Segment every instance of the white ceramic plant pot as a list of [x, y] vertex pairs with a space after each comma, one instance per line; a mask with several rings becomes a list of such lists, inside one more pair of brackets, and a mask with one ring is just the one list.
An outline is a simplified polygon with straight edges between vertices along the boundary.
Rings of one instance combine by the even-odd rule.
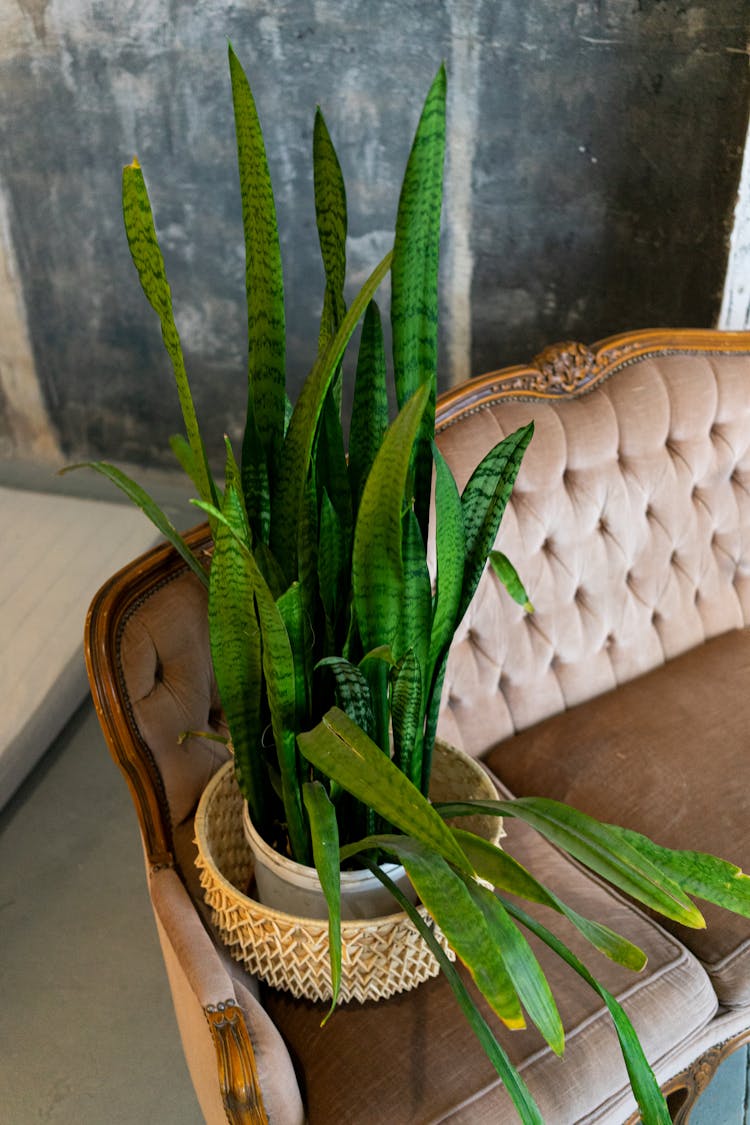
[[[315, 868], [300, 864], [282, 855], [270, 846], [254, 828], [246, 803], [243, 808], [243, 828], [246, 840], [253, 854], [255, 883], [254, 897], [262, 904], [291, 915], [317, 919], [328, 919], [327, 903]], [[341, 920], [370, 919], [391, 914], [400, 909], [393, 897], [373, 873], [366, 870], [341, 871]], [[402, 865], [383, 863], [382, 869], [413, 904], [417, 902], [417, 897]]]

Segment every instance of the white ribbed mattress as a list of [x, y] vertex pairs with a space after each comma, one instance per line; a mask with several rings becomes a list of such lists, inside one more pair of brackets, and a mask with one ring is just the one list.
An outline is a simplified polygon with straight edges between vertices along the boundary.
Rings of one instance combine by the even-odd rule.
[[2, 567], [0, 578], [0, 792], [1, 808], [42, 756], [88, 693], [82, 643], [85, 615], [93, 595], [109, 575], [157, 541], [158, 535], [143, 513], [127, 505], [0, 487], [0, 525], [2, 529]]

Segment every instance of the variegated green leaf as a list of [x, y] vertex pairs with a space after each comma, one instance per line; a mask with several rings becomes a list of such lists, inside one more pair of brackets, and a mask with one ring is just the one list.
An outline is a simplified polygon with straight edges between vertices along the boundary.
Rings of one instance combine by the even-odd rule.
[[372, 740], [339, 708], [331, 708], [315, 728], [298, 736], [298, 743], [303, 756], [313, 765], [396, 827], [434, 848], [460, 869], [471, 875], [470, 866], [462, 850], [456, 843], [451, 832], [431, 805]]
[[340, 989], [342, 965], [341, 900], [338, 828], [335, 809], [329, 800], [323, 785], [318, 782], [308, 782], [303, 785], [303, 800], [310, 824], [314, 863], [328, 907], [329, 924], [328, 929], [332, 993], [331, 1005], [321, 1027], [335, 1010]]
[[394, 743], [395, 761], [404, 774], [417, 786], [421, 786], [422, 768], [422, 703], [423, 699], [422, 672], [413, 648], [407, 651], [392, 675], [391, 700], [391, 709]]
[[382, 326], [378, 307], [374, 300], [368, 304], [363, 323], [355, 379], [349, 439], [349, 471], [354, 511], [356, 515], [364, 485], [389, 424], [388, 401], [386, 383], [386, 364]]
[[314, 448], [314, 459], [318, 493], [320, 497], [325, 490], [336, 513], [341, 530], [342, 542], [345, 548], [343, 556], [348, 569], [353, 525], [351, 496], [342, 423], [330, 388], [321, 415], [317, 437]]
[[260, 630], [256, 616], [254, 597], [254, 579], [251, 557], [241, 541], [245, 534], [244, 518], [234, 488], [226, 488], [222, 513], [226, 522], [216, 521], [209, 591], [209, 633], [212, 661], [220, 697], [232, 738], [236, 774], [241, 791], [248, 803], [252, 819], [261, 833], [266, 829], [269, 810], [267, 774], [260, 750], [262, 733], [261, 706], [263, 680]]
[[337, 697], [341, 709], [372, 739], [374, 735], [374, 719], [370, 692], [367, 680], [360, 668], [341, 657], [329, 657], [321, 660], [316, 667], [326, 667], [330, 669], [335, 679]]
[[[394, 369], [398, 407], [402, 407], [424, 380], [426, 372], [435, 372], [437, 365], [438, 270], [445, 136], [446, 80], [445, 68], [441, 66], [429, 90], [415, 135], [403, 181], [397, 214], [392, 275], [391, 321], [393, 334]], [[413, 460], [415, 507], [424, 539], [427, 540], [431, 478], [431, 446], [434, 430], [435, 386], [433, 382], [430, 400], [422, 420]]]
[[457, 486], [451, 470], [435, 444], [433, 450], [435, 466], [435, 513], [436, 583], [435, 608], [430, 641], [430, 667], [434, 669], [440, 657], [451, 640], [459, 623], [457, 619], [462, 589], [465, 557], [465, 537], [461, 502]]
[[525, 589], [512, 563], [501, 551], [491, 551], [489, 555], [489, 561], [494, 572], [511, 597], [529, 613], [534, 613], [534, 608], [529, 599]]
[[424, 743], [423, 744], [422, 779], [421, 788], [423, 793], [429, 793], [432, 762], [432, 757], [437, 729], [442, 691], [450, 647], [446, 647], [434, 670], [426, 707]]
[[254, 395], [248, 392], [244, 435], [243, 440], [241, 473], [243, 494], [249, 521], [255, 542], [268, 543], [270, 532], [270, 485], [266, 454], [256, 424], [255, 404]]
[[344, 532], [337, 514], [329, 498], [327, 490], [323, 489], [321, 499], [320, 522], [320, 535], [318, 553], [318, 571], [320, 595], [331, 634], [331, 642], [335, 641], [333, 631], [338, 618], [340, 606], [340, 596], [344, 589], [344, 572], [348, 565], [347, 548]]
[[396, 884], [368, 857], [364, 856], [361, 861], [383, 884], [392, 893], [398, 904], [407, 914], [440, 965], [442, 971], [460, 1007], [486, 1055], [501, 1079], [519, 1115], [522, 1125], [544, 1125], [544, 1121], [527, 1087], [476, 1006], [464, 983], [435, 936], [431, 925], [426, 922], [416, 908], [403, 894]]
[[501, 949], [490, 932], [484, 910], [477, 905], [464, 880], [440, 855], [417, 840], [395, 835], [379, 835], [342, 849], [342, 856], [353, 854], [354, 849], [369, 850], [378, 846], [396, 855], [403, 865], [420, 900], [441, 930], [451, 947], [469, 971], [478, 988], [499, 1018], [511, 1029], [520, 1029], [526, 1026], [516, 990], [506, 967]]
[[171, 292], [167, 279], [163, 258], [158, 244], [150, 202], [139, 162], [135, 160], [123, 169], [122, 186], [123, 213], [128, 244], [145, 295], [159, 317], [164, 344], [171, 359], [188, 442], [192, 453], [192, 466], [201, 498], [216, 503], [216, 497], [187, 376], [179, 335], [174, 320]]
[[174, 434], [169, 439], [170, 446], [176, 458], [184, 472], [193, 483], [200, 492], [199, 479], [200, 475], [190, 445], [182, 434]]
[[[275, 206], [262, 131], [251, 89], [238, 58], [230, 45], [228, 50], [234, 112], [245, 244], [248, 335], [248, 398], [252, 397], [255, 427], [263, 449], [271, 483], [276, 479], [283, 437], [285, 404], [285, 324], [283, 280]], [[243, 466], [255, 463], [256, 457], [253, 447], [255, 433], [248, 429], [243, 442]]]
[[245, 554], [249, 571], [261, 630], [263, 669], [277, 755], [283, 802], [293, 857], [300, 863], [309, 863], [309, 842], [303, 814], [295, 735], [296, 698], [294, 660], [288, 633], [274, 598], [257, 565], [251, 551], [224, 514], [205, 502], [198, 502], [197, 506], [228, 527]]
[[458, 619], [463, 616], [475, 592], [489, 553], [492, 548], [526, 448], [533, 434], [532, 422], [502, 440], [486, 455], [474, 471], [465, 487], [461, 497], [465, 533], [466, 559]]
[[320, 348], [324, 349], [332, 338], [345, 314], [344, 288], [346, 265], [347, 205], [343, 178], [337, 155], [319, 106], [315, 118], [313, 141], [313, 166], [316, 221], [326, 280], [326, 285], [320, 335]]
[[490, 882], [500, 891], [515, 894], [529, 901], [549, 907], [567, 918], [592, 945], [615, 962], [634, 971], [639, 971], [645, 966], [647, 958], [641, 949], [608, 927], [581, 915], [566, 904], [542, 884], [507, 851], [472, 833], [454, 828], [454, 835], [470, 861], [477, 876]]
[[605, 824], [569, 806], [547, 798], [522, 797], [514, 800], [451, 802], [441, 802], [435, 806], [445, 818], [477, 812], [516, 817], [529, 824], [549, 841], [634, 898], [667, 917], [693, 928], [705, 928], [705, 921], [696, 907], [675, 882], [664, 874]]
[[565, 1037], [562, 1022], [547, 979], [527, 940], [514, 923], [500, 900], [488, 889], [472, 880], [467, 880], [467, 888], [473, 901], [483, 912], [492, 942], [501, 953], [504, 964], [513, 986], [529, 1017], [556, 1055], [563, 1054]]
[[629, 829], [608, 825], [609, 829], [676, 883], [687, 893], [746, 917], [750, 917], [750, 877], [734, 864], [710, 854], [687, 850], [675, 850], [662, 847], [646, 837]]
[[301, 391], [292, 415], [286, 435], [279, 480], [272, 513], [271, 541], [274, 552], [290, 582], [297, 575], [297, 529], [311, 458], [315, 436], [324, 401], [342, 355], [360, 318], [378, 286], [390, 268], [391, 256], [390, 252], [374, 270], [352, 303], [334, 338], [317, 360]]
[[402, 551], [404, 583], [400, 621], [393, 647], [397, 660], [409, 649], [414, 649], [420, 669], [424, 670], [427, 665], [432, 612], [431, 584], [427, 563], [425, 546], [414, 510], [409, 507], [402, 518]]
[[402, 553], [402, 514], [404, 503], [404, 491], [412, 445], [430, 393], [429, 384], [419, 388], [403, 408], [387, 432], [369, 475], [362, 495], [354, 536], [352, 564], [352, 584], [359, 631], [365, 651], [383, 644], [392, 644], [396, 636], [402, 611], [404, 576]]
[[310, 665], [307, 641], [305, 617], [302, 601], [301, 591], [298, 583], [293, 583], [275, 602], [289, 637], [293, 659], [296, 708], [294, 730], [299, 729], [309, 708], [309, 695], [311, 688], [312, 670]]
[[85, 467], [93, 470], [108, 478], [132, 501], [141, 509], [167, 541], [172, 545], [205, 587], [209, 584], [208, 574], [201, 563], [165, 514], [148, 493], [131, 478], [111, 464], [99, 461], [88, 461], [69, 466], [62, 470], [60, 475]]

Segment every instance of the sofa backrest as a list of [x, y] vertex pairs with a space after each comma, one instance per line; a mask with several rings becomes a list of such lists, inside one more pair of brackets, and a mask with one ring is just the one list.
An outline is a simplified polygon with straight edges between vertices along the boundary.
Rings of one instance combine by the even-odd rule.
[[475, 754], [556, 712], [617, 686], [715, 635], [747, 625], [750, 618], [750, 333], [638, 333], [608, 341], [595, 351], [568, 344], [543, 354], [535, 367], [497, 373], [463, 389], [439, 411], [439, 444], [462, 489], [480, 458], [502, 437], [533, 418], [535, 430], [496, 544], [516, 564], [536, 611], [527, 616], [488, 572], [457, 634], [447, 670], [440, 733]]

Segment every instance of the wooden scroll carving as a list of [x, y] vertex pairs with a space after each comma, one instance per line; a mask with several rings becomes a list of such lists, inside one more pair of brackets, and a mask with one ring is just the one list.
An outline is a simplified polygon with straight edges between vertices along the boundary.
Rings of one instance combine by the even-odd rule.
[[217, 1054], [218, 1073], [221, 1093], [228, 1120], [233, 1125], [269, 1125], [263, 1105], [253, 1050], [242, 1010], [232, 1000], [204, 1008]]
[[[737, 1035], [706, 1050], [703, 1054], [681, 1073], [666, 1083], [662, 1088], [667, 1100], [674, 1125], [688, 1125], [690, 1116], [700, 1095], [704, 1092], [715, 1075], [720, 1065], [732, 1054], [750, 1041], [750, 1030], [744, 1030]], [[641, 1118], [637, 1113], [628, 1119], [625, 1125], [639, 1125]]]
[[750, 352], [750, 332], [725, 332], [710, 330], [660, 329], [638, 331], [610, 337], [591, 346], [570, 340], [546, 346], [528, 365], [507, 367], [470, 380], [442, 394], [437, 403], [436, 422], [438, 430], [442, 430], [467, 414], [508, 398], [523, 400], [547, 400], [576, 397], [594, 389], [618, 369], [643, 358], [660, 355], [741, 352]]

